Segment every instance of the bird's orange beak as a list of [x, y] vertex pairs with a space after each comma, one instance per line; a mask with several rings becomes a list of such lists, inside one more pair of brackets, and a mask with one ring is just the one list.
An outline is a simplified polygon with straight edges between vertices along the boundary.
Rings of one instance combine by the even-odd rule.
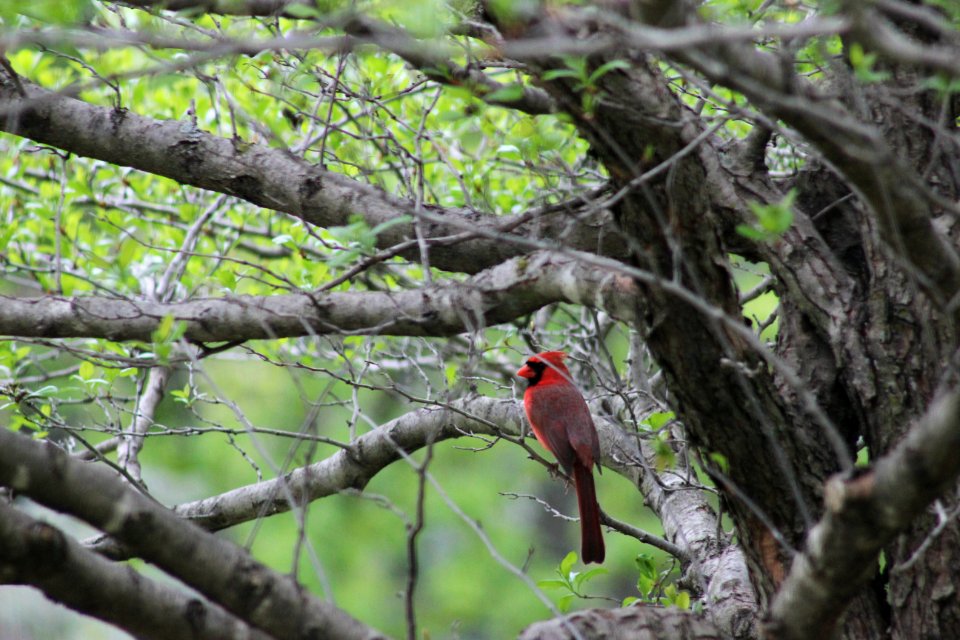
[[536, 375], [533, 369], [529, 366], [525, 364], [524, 366], [519, 369], [516, 373], [517, 376], [524, 378], [532, 378]]

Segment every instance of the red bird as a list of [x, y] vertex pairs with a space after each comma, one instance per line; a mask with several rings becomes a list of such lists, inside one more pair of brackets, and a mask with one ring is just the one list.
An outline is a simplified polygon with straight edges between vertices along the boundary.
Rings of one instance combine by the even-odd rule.
[[598, 436], [585, 400], [571, 380], [570, 373], [562, 361], [567, 355], [561, 351], [549, 351], [530, 357], [516, 375], [527, 379], [528, 386], [524, 394], [524, 407], [535, 436], [542, 446], [552, 453], [566, 473], [572, 475], [577, 496], [580, 515], [582, 543], [582, 560], [586, 563], [594, 562], [603, 563], [605, 550], [600, 521], [600, 509], [597, 501], [592, 470], [595, 464], [599, 466], [600, 451]]

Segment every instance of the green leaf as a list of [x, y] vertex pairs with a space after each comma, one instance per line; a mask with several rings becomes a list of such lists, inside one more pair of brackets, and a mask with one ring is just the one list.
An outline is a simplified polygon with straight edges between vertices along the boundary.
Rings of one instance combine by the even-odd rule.
[[932, 89], [940, 94], [942, 100], [952, 95], [960, 92], [960, 78], [953, 78], [947, 74], [943, 73], [938, 73], [933, 76], [923, 80], [923, 84], [924, 88]]
[[230, 269], [222, 268], [217, 271], [216, 277], [219, 283], [225, 288], [232, 291], [236, 288], [237, 282], [236, 273]]
[[848, 55], [850, 63], [858, 80], [865, 83], [874, 83], [883, 81], [890, 78], [890, 73], [885, 71], [875, 71], [873, 67], [877, 59], [877, 53], [866, 53], [859, 43], [853, 43], [848, 50]]
[[120, 248], [116, 256], [116, 263], [123, 271], [130, 265], [140, 249], [140, 245], [136, 241], [131, 238], [127, 238], [120, 243]]
[[638, 569], [639, 574], [645, 576], [656, 576], [656, 565], [653, 558], [650, 554], [640, 553], [635, 558], [635, 563]]
[[490, 0], [486, 4], [487, 7], [498, 20], [508, 24], [522, 20], [526, 16], [535, 15], [539, 10], [539, 0]]
[[443, 34], [447, 29], [452, 17], [441, 0], [419, 0], [413, 3], [406, 0], [389, 2], [393, 19], [408, 31], [416, 38], [434, 38]]
[[597, 567], [575, 575], [573, 582], [575, 591], [581, 591], [582, 586], [597, 576], [608, 573], [607, 569], [601, 567]]
[[649, 415], [649, 416], [642, 422], [647, 425], [653, 430], [659, 430], [677, 417], [673, 412], [668, 411], [666, 412], [656, 412]]
[[0, 251], [4, 251], [7, 247], [10, 241], [13, 237], [18, 228], [17, 225], [7, 225], [6, 228], [0, 231]]
[[568, 589], [568, 584], [566, 581], [558, 579], [546, 579], [536, 582], [537, 586], [542, 589]]
[[616, 59], [603, 64], [591, 73], [587, 80], [587, 85], [593, 85], [595, 82], [608, 73], [616, 69], [628, 69], [632, 67], [626, 60]]
[[749, 203], [758, 224], [752, 227], [744, 225], [739, 225], [735, 228], [739, 234], [752, 240], [765, 241], [774, 240], [788, 230], [793, 221], [794, 214], [792, 209], [796, 196], [796, 189], [791, 189], [780, 202], [767, 204], [757, 203]]
[[637, 583], [637, 590], [641, 593], [644, 598], [649, 598], [650, 595], [656, 583], [656, 578], [648, 576], [639, 576]]
[[573, 565], [578, 561], [578, 554], [574, 551], [570, 551], [560, 563], [558, 571], [562, 576], [567, 577], [570, 575]]
[[369, 231], [375, 237], [381, 233], [395, 226], [408, 223], [412, 220], [412, 216], [408, 215], [402, 215], [378, 224]]
[[761, 241], [765, 240], [768, 237], [763, 232], [747, 225], [739, 224], [734, 228], [738, 234], [750, 240]]
[[81, 378], [85, 380], [89, 380], [94, 377], [95, 373], [95, 367], [93, 363], [89, 361], [84, 361], [79, 368], [78, 374]]
[[541, 76], [543, 80], [548, 81], [560, 78], [568, 77], [576, 79], [580, 79], [580, 75], [577, 71], [570, 69], [555, 69], [553, 70], [549, 70], [545, 72]]
[[750, 203], [751, 209], [756, 216], [763, 229], [773, 234], [780, 235], [788, 229], [793, 220], [793, 214], [792, 207], [797, 193], [796, 189], [791, 189], [780, 202], [769, 204]]
[[57, 25], [61, 25], [79, 22], [91, 13], [91, 0], [4, 0], [0, 5], [0, 15], [5, 21], [10, 22], [18, 15], [28, 16], [40, 22]]
[[708, 455], [708, 459], [715, 464], [717, 468], [719, 468], [722, 473], [727, 474], [729, 471], [729, 463], [726, 457], [722, 454], [718, 452], [710, 452]]
[[310, 19], [319, 18], [321, 14], [317, 7], [313, 6], [298, 4], [291, 4], [284, 7], [284, 12], [296, 18], [305, 19]]
[[634, 558], [638, 571], [637, 589], [645, 599], [648, 597], [657, 583], [657, 569], [655, 560], [651, 555], [644, 553], [640, 553]]
[[189, 405], [190, 404], [191, 390], [189, 383], [181, 389], [177, 390], [172, 390], [170, 393], [171, 396], [175, 398], [177, 402]]
[[167, 315], [161, 321], [157, 328], [153, 331], [151, 335], [155, 350], [157, 350], [158, 346], [167, 345], [179, 339], [185, 334], [187, 327], [186, 322], [176, 320], [173, 315]]
[[658, 473], [666, 469], [674, 466], [675, 462], [675, 453], [669, 443], [669, 433], [665, 431], [659, 434], [659, 437], [653, 439], [652, 443], [655, 454], [655, 462]]
[[573, 601], [577, 596], [573, 594], [569, 594], [560, 598], [558, 602], [558, 608], [563, 614], [569, 611]]
[[495, 90], [485, 95], [484, 100], [488, 102], [515, 102], [519, 100], [523, 97], [525, 89], [523, 85], [519, 84], [512, 84]]

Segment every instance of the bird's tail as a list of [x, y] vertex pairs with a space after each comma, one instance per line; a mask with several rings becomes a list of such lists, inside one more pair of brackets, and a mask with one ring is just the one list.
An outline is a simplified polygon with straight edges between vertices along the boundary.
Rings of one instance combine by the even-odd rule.
[[573, 476], [580, 515], [582, 543], [581, 555], [583, 563], [603, 563], [605, 555], [605, 550], [600, 521], [600, 509], [597, 501], [593, 475], [591, 469], [577, 461], [573, 466]]

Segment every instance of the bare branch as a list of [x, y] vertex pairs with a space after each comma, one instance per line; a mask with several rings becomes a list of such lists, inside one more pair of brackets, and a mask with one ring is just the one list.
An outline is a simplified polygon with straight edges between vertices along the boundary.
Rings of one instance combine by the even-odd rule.
[[139, 453], [143, 446], [144, 435], [153, 424], [157, 407], [164, 396], [165, 390], [171, 371], [170, 367], [153, 367], [147, 372], [145, 381], [137, 402], [133, 421], [130, 427], [120, 438], [118, 445], [118, 465], [127, 471], [134, 480], [142, 482], [141, 466], [139, 460]]
[[581, 265], [577, 261], [543, 252], [514, 259], [460, 283], [441, 284], [410, 291], [308, 293], [260, 297], [240, 296], [165, 303], [98, 297], [63, 298], [59, 297], [19, 298], [0, 296], [0, 334], [28, 337], [101, 337], [116, 341], [129, 340], [151, 341], [151, 334], [167, 315], [187, 324], [185, 338], [198, 342], [236, 341], [336, 333], [391, 335], [449, 335], [513, 320], [552, 302], [564, 301], [600, 306], [616, 317], [627, 320], [634, 315], [632, 281], [604, 270]]
[[[466, 87], [489, 104], [518, 110], [533, 115], [549, 114], [558, 110], [556, 103], [546, 92], [539, 88], [518, 83], [506, 85], [497, 82], [478, 69], [471, 66], [463, 67], [454, 63], [448, 56], [439, 55], [437, 43], [420, 41], [412, 37], [404, 30], [392, 27], [366, 17], [358, 15], [346, 24], [346, 31], [352, 35], [365, 37], [380, 47], [397, 54], [409, 63], [420, 70], [430, 79], [440, 83]], [[508, 99], [500, 99], [490, 95], [508, 87], [515, 95]]]
[[175, 513], [211, 531], [219, 530], [260, 517], [288, 511], [293, 507], [284, 496], [289, 493], [299, 503], [305, 503], [350, 489], [362, 490], [375, 475], [407, 453], [421, 449], [429, 443], [476, 433], [490, 435], [507, 434], [515, 437], [520, 434], [521, 417], [515, 401], [473, 397], [457, 401], [448, 406], [426, 407], [404, 415], [360, 436], [349, 447], [319, 462], [295, 470], [280, 478], [238, 488], [213, 497], [174, 507]]
[[295, 13], [285, 11], [292, 6], [302, 6], [317, 10], [317, 3], [313, 0], [141, 0], [124, 0], [115, 3], [146, 9], [163, 9], [173, 11], [181, 11], [194, 10], [227, 15], [252, 16], [275, 16], [298, 17]]
[[33, 441], [27, 437], [3, 428], [0, 432], [0, 483], [54, 510], [73, 515], [114, 536], [140, 556], [181, 580], [236, 615], [278, 638], [352, 638], [370, 640], [383, 636], [337, 608], [308, 594], [289, 577], [279, 574], [251, 558], [246, 551], [199, 528], [130, 488], [108, 469], [73, 459], [64, 451], [49, 443]]
[[114, 563], [88, 550], [53, 526], [36, 520], [0, 500], [0, 582], [7, 584], [27, 584], [38, 588], [49, 598], [73, 609], [115, 625], [140, 638], [163, 640], [192, 637], [198, 640], [229, 640], [233, 639], [268, 640], [270, 636], [251, 628], [219, 607], [181, 590], [162, 585], [136, 572], [133, 568]]
[[954, 484], [960, 471], [960, 402], [960, 392], [952, 391], [932, 404], [926, 414], [910, 431], [904, 440], [871, 468], [851, 477], [835, 476], [825, 487], [825, 516], [809, 533], [804, 553], [799, 554], [771, 606], [767, 626], [771, 638], [799, 639], [827, 636], [850, 600], [876, 571], [879, 552], [935, 499]]

